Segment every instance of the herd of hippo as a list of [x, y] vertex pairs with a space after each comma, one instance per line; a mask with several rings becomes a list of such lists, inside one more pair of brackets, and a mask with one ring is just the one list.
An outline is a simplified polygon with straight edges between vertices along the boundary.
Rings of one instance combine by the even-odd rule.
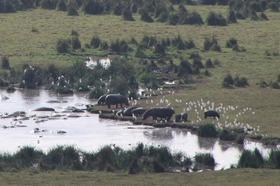
[[[145, 120], [150, 117], [154, 120], [158, 119], [159, 117], [161, 121], [162, 120], [170, 121], [172, 117], [175, 112], [173, 108], [167, 107], [152, 107], [148, 109], [142, 108], [144, 107], [131, 106], [127, 108], [123, 108], [123, 105], [128, 106], [129, 106], [129, 100], [125, 96], [118, 94], [106, 94], [108, 95], [103, 95], [99, 97], [98, 101], [98, 105], [106, 105], [110, 109], [112, 104], [116, 106], [117, 109], [119, 105], [120, 106], [120, 110], [118, 110], [115, 114], [119, 116], [131, 116], [142, 117], [142, 120]], [[184, 122], [188, 121], [188, 114], [189, 113], [186, 112], [175, 115], [175, 122]], [[209, 110], [204, 112], [204, 117], [205, 119], [209, 117], [218, 118], [219, 120], [220, 116], [217, 111], [213, 110]]]

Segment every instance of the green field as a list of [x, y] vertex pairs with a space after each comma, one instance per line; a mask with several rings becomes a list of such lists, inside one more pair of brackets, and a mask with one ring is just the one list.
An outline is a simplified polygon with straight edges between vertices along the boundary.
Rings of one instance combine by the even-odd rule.
[[206, 186], [211, 185], [234, 186], [249, 186], [253, 185], [257, 186], [270, 185], [270, 186], [279, 185], [280, 177], [280, 171], [276, 170], [262, 169], [230, 169], [232, 170], [218, 171], [213, 172], [213, 171], [198, 173], [170, 173], [156, 174], [152, 173], [146, 174], [129, 175], [125, 173], [92, 172], [88, 171], [60, 171], [40, 172], [32, 170], [17, 172], [0, 172], [0, 185], [51, 185], [84, 185], [82, 186], [93, 185], [103, 186], [110, 185], [144, 185], [177, 185], [187, 185]]

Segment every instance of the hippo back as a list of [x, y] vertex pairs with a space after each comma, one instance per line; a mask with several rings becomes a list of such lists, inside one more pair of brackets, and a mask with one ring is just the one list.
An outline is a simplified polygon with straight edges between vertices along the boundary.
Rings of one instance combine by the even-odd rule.
[[124, 104], [128, 106], [129, 105], [128, 100], [125, 96], [118, 94], [108, 94], [105, 98], [105, 104], [108, 105], [120, 104]]

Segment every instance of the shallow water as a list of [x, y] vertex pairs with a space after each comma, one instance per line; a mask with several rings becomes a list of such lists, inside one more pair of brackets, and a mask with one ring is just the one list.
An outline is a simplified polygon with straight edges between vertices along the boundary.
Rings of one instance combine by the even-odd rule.
[[[147, 145], [162, 146], [167, 146], [174, 152], [183, 152], [190, 157], [194, 157], [196, 153], [212, 153], [217, 163], [216, 170], [224, 169], [228, 168], [232, 165], [236, 164], [243, 149], [244, 148], [231, 142], [222, 142], [216, 139], [201, 138], [187, 130], [168, 128], [155, 128], [144, 126], [135, 126], [128, 122], [99, 119], [98, 115], [86, 113], [78, 114], [79, 117], [73, 117], [69, 118], [69, 113], [62, 112], [67, 106], [74, 106], [78, 108], [85, 108], [85, 104], [93, 104], [94, 102], [88, 100], [84, 94], [79, 94], [68, 96], [60, 96], [50, 91], [42, 90], [17, 90], [16, 92], [8, 94], [5, 90], [0, 90], [1, 97], [5, 96], [10, 99], [0, 99], [0, 114], [7, 113], [11, 114], [17, 111], [24, 111], [31, 115], [42, 116], [40, 119], [30, 118], [29, 120], [15, 121], [11, 118], [4, 119], [0, 119], [0, 152], [14, 152], [24, 145], [33, 146], [46, 152], [57, 145], [73, 145], [80, 149], [91, 152], [97, 150], [105, 145], [114, 144], [125, 149], [132, 148], [141, 142]], [[263, 154], [267, 154], [269, 149], [264, 148], [258, 143], [249, 142], [244, 146], [247, 149], [259, 148]], [[31, 110], [40, 107], [53, 107], [58, 112], [35, 112]], [[46, 120], [43, 116], [55, 114], [60, 114], [65, 116]], [[62, 103], [47, 103], [51, 100], [56, 100], [64, 102]], [[58, 131], [65, 131], [65, 134], [59, 134]], [[23, 125], [27, 127], [14, 127]], [[38, 127], [37, 131], [33, 130]], [[9, 127], [5, 129], [4, 126]]]

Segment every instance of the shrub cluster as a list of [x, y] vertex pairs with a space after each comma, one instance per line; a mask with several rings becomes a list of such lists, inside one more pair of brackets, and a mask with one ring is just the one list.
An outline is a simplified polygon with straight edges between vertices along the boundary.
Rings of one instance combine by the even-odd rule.
[[234, 88], [234, 86], [237, 87], [244, 87], [249, 86], [249, 84], [247, 78], [243, 77], [239, 77], [238, 75], [234, 78], [230, 75], [232, 74], [227, 74], [223, 80], [222, 85], [225, 88]]

